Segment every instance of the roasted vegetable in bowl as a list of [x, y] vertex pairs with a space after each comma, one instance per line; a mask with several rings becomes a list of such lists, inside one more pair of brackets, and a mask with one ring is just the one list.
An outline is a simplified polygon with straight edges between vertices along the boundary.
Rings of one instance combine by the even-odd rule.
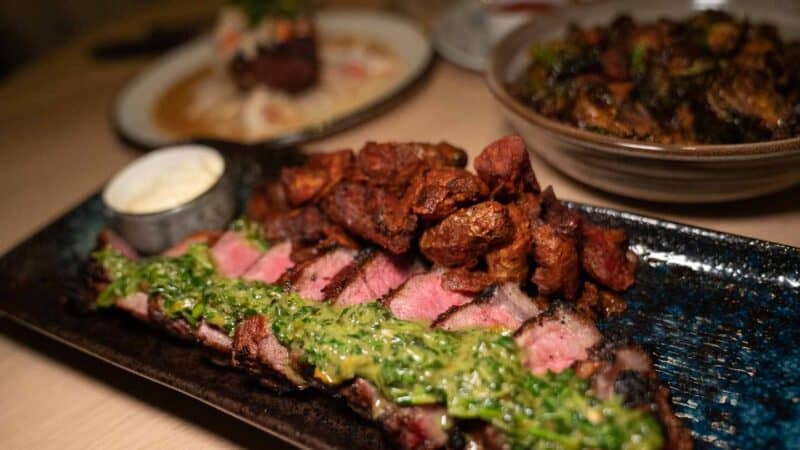
[[648, 23], [636, 23], [630, 16], [620, 15], [607, 26], [584, 28], [572, 24], [562, 39], [535, 43], [530, 47], [530, 64], [520, 77], [508, 86], [512, 94], [546, 117], [571, 124], [583, 129], [613, 136], [666, 144], [731, 144], [783, 139], [800, 135], [800, 41], [783, 41], [774, 25], [737, 19], [725, 12], [703, 10], [681, 21], [663, 19]]

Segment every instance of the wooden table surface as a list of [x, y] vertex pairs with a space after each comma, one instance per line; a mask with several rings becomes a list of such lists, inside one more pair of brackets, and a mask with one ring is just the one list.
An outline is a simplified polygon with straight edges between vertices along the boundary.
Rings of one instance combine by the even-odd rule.
[[[138, 12], [78, 38], [0, 84], [0, 250], [4, 252], [96, 190], [116, 171], [140, 154], [117, 141], [109, 126], [109, 109], [115, 94], [124, 82], [152, 61], [142, 57], [103, 63], [90, 59], [87, 49], [109, 37], [130, 35], [147, 30], [152, 24], [211, 17], [213, 3], [197, 7], [197, 2], [175, 1]], [[164, 448], [287, 447], [270, 437], [204, 405], [81, 354], [3, 320], [0, 324], [0, 448]], [[404, 101], [383, 116], [335, 136], [309, 144], [308, 148], [321, 150], [360, 146], [365, 140], [446, 140], [464, 147], [474, 156], [486, 143], [511, 132], [481, 77], [439, 60], [428, 77]], [[800, 246], [800, 187], [764, 198], [720, 205], [656, 205], [600, 193], [569, 179], [535, 157], [532, 162], [542, 185], [553, 184], [562, 198], [637, 212], [747, 236]]]

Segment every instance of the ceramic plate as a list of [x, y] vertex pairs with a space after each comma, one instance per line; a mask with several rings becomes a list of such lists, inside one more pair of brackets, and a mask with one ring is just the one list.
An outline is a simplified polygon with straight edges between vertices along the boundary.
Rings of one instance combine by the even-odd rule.
[[[633, 249], [642, 259], [635, 286], [624, 294], [629, 306], [625, 314], [602, 326], [629, 333], [653, 355], [657, 373], [672, 392], [676, 412], [693, 432], [699, 449], [769, 448], [775, 450], [800, 448], [800, 257], [800, 249], [586, 205], [570, 204], [597, 222], [627, 228]], [[16, 321], [107, 362], [184, 393], [305, 449], [384, 449], [390, 447], [380, 430], [352, 413], [343, 402], [318, 393], [276, 394], [261, 387], [244, 373], [210, 364], [202, 348], [174, 340], [116, 310], [82, 314], [72, 306], [84, 287], [84, 267], [97, 233], [106, 224], [99, 195], [95, 195], [2, 257], [0, 261], [0, 310]], [[247, 183], [240, 188], [240, 198], [246, 198]]]
[[[433, 54], [429, 42], [420, 28], [412, 22], [397, 16], [381, 12], [337, 10], [320, 12], [317, 16], [317, 23], [321, 35], [353, 35], [362, 36], [378, 43], [392, 51], [404, 63], [405, 71], [389, 89], [363, 106], [341, 116], [333, 117], [329, 120], [273, 137], [257, 143], [260, 148], [275, 148], [296, 144], [333, 133], [360, 123], [382, 112], [390, 103], [422, 77], [431, 63]], [[146, 70], [123, 87], [114, 102], [112, 116], [114, 127], [122, 139], [138, 147], [153, 148], [175, 143], [176, 139], [167, 134], [155, 121], [152, 112], [154, 106], [164, 93], [177, 82], [205, 67], [210, 65], [214, 53], [211, 36], [204, 36], [188, 43], [164, 55]]]

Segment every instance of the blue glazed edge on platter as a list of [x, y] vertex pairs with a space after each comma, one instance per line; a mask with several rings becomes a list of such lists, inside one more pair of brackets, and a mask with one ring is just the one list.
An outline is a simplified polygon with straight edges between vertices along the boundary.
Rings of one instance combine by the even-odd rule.
[[[728, 449], [747, 448], [800, 449], [800, 249], [716, 232], [602, 208], [570, 203], [598, 223], [625, 227], [641, 262], [635, 286], [624, 295], [630, 306], [625, 314], [601, 325], [609, 330], [620, 330], [645, 347], [653, 355], [658, 377], [670, 387], [676, 412], [693, 432], [699, 449]], [[278, 394], [262, 388], [244, 374], [212, 365], [201, 348], [178, 342], [118, 312], [82, 313], [71, 306], [83, 287], [82, 268], [106, 217], [97, 194], [0, 258], [0, 309], [13, 319], [83, 351], [196, 398], [302, 447], [318, 449], [390, 448], [380, 430], [351, 413], [340, 401], [317, 394]]]

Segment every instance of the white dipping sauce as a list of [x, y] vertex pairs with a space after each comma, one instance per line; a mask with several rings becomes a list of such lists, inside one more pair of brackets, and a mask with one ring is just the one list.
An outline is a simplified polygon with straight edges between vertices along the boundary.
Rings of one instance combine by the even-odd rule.
[[178, 207], [200, 196], [211, 188], [223, 174], [225, 166], [224, 160], [218, 152], [209, 147], [192, 145], [169, 147], [155, 151], [135, 161], [116, 175], [107, 186], [103, 193], [103, 199], [109, 207], [119, 212], [131, 214], [146, 214], [160, 212]]

